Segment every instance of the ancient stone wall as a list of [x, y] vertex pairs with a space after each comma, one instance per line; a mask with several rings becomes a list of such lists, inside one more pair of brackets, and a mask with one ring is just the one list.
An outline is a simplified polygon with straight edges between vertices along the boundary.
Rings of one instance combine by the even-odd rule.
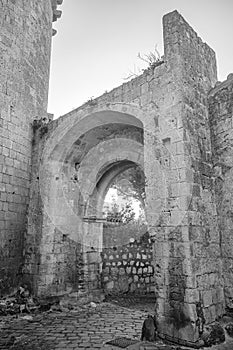
[[[208, 115], [208, 108], [206, 96], [210, 88], [215, 84], [217, 77], [215, 55], [213, 51], [205, 44], [204, 45], [192, 30], [187, 31], [187, 41], [185, 45], [182, 49], [182, 55], [184, 59], [185, 76], [183, 81], [184, 85], [184, 120], [186, 145], [189, 149], [191, 171], [193, 178], [193, 184], [188, 215], [188, 229], [191, 246], [191, 257], [193, 272], [196, 278], [196, 287], [199, 292], [199, 301], [203, 306], [203, 311], [206, 323], [210, 323], [219, 317], [223, 312], [224, 308], [222, 282], [222, 270], [221, 253], [219, 245], [219, 234], [215, 201], [215, 195], [211, 177], [212, 173], [211, 144]], [[195, 295], [195, 291], [190, 288], [190, 292]], [[186, 88], [188, 83], [189, 89]]]
[[[229, 308], [233, 306], [232, 209], [233, 176], [232, 169], [232, 146], [233, 78], [230, 74], [227, 81], [219, 84], [212, 90], [217, 80], [215, 54], [198, 36], [177, 11], [165, 15], [163, 20], [164, 48], [164, 57], [149, 67], [143, 74], [74, 110], [55, 121], [48, 120], [47, 109], [50, 51], [53, 22], [62, 15], [57, 7], [63, 0], [40, 1], [32, 0], [0, 0], [0, 105], [1, 140], [0, 153], [0, 230], [1, 234], [0, 253], [0, 292], [4, 294], [14, 288], [22, 277], [35, 294], [47, 296], [76, 292], [77, 297], [91, 295], [102, 287], [107, 293], [120, 292], [147, 292], [154, 288], [157, 300], [156, 311], [161, 332], [174, 337], [196, 342], [200, 336], [203, 323], [209, 324], [223, 314], [225, 302]], [[115, 248], [109, 248], [103, 238], [103, 223], [100, 216], [104, 197], [109, 185], [118, 174], [134, 165], [140, 166], [146, 176], [146, 213], [151, 243], [117, 244]], [[119, 243], [112, 232], [110, 239]]]
[[[121, 101], [120, 105], [124, 112], [124, 107], [121, 102], [128, 102], [131, 100], [136, 104], [131, 106], [137, 110], [143, 102], [151, 110], [150, 102], [152, 101], [151, 96], [153, 89], [153, 82], [155, 71], [158, 80], [164, 69], [160, 63], [155, 69], [149, 69], [144, 75], [137, 78], [92, 101], [90, 101], [83, 106], [51, 123], [51, 130], [48, 135], [49, 138], [48, 143], [49, 147], [48, 149], [51, 155], [55, 149], [60, 155], [64, 155], [64, 148], [61, 152], [57, 149], [62, 145], [65, 145], [66, 157], [69, 157], [67, 150], [72, 153], [72, 147], [66, 145], [66, 140], [62, 141], [59, 136], [55, 136], [60, 126], [63, 134], [68, 130], [73, 130], [72, 134], [76, 133], [74, 125], [77, 123], [78, 130], [77, 137], [82, 136], [82, 128], [78, 126], [79, 119], [80, 121], [83, 115], [90, 115], [96, 111], [109, 110], [111, 102], [114, 102], [113, 109], [117, 101]], [[51, 220], [51, 217], [47, 216], [43, 209], [43, 204], [42, 202], [43, 229], [31, 221], [32, 225], [29, 226], [28, 237], [33, 237], [37, 231], [37, 236], [52, 237], [55, 231], [52, 227], [57, 220]], [[72, 239], [77, 239], [81, 237], [84, 230], [81, 218], [71, 235]], [[46, 263], [46, 256], [51, 254], [49, 247], [49, 243], [44, 242], [41, 247], [41, 261]], [[67, 185], [72, 196], [69, 200], [74, 200], [74, 204], [80, 196], [71, 189], [73, 188], [77, 189], [77, 185], [69, 180], [70, 183]], [[47, 287], [51, 280], [48, 276], [43, 284], [41, 281], [41, 289], [42, 293], [46, 293]], [[59, 203], [60, 207], [67, 202], [68, 194], [66, 198], [54, 199], [52, 203]], [[67, 179], [70, 180], [74, 175], [74, 165], [72, 162]], [[102, 134], [103, 127], [96, 146], [101, 150], [101, 142], [105, 141]], [[52, 188], [47, 180], [41, 179], [39, 186], [46, 184], [46, 188]], [[121, 138], [128, 140], [124, 130], [118, 138], [121, 142]], [[80, 148], [76, 146], [75, 152], [80, 153], [79, 148], [81, 149], [84, 145], [80, 144]], [[93, 115], [92, 123], [94, 128], [94, 122], [99, 119]], [[113, 124], [117, 118], [110, 118], [109, 122]], [[43, 150], [37, 159], [43, 159]], [[54, 170], [58, 175], [54, 177], [61, 178], [59, 171]], [[114, 149], [120, 155], [119, 146]], [[111, 139], [116, 133], [115, 131], [112, 136], [108, 136], [107, 139]], [[132, 109], [130, 105], [126, 103], [126, 108]], [[27, 247], [30, 251], [30, 238]], [[30, 275], [31, 268], [26, 267]], [[41, 270], [45, 275], [45, 270], [41, 266]], [[60, 213], [65, 213], [66, 211], [61, 209]], [[49, 162], [57, 165], [59, 162]], [[48, 275], [51, 270], [48, 266]], [[95, 160], [99, 157], [97, 152]], [[124, 152], [128, 153], [128, 147]], [[152, 82], [149, 88], [149, 81]], [[89, 151], [84, 150], [84, 154]], [[39, 187], [36, 191], [40, 191]], [[80, 203], [76, 203], [78, 204], [80, 209]], [[32, 203], [32, 207], [36, 206]], [[65, 225], [69, 228], [69, 224]], [[121, 122], [124, 123], [124, 118]], [[119, 125], [118, 120], [116, 125]], [[42, 229], [45, 232], [42, 234]], [[34, 199], [36, 197], [34, 192]], [[41, 279], [36, 277], [37, 280]], [[76, 138], [74, 142], [78, 140]], [[68, 139], [71, 140], [69, 136]], [[72, 222], [72, 220], [67, 221]]]
[[233, 257], [232, 253], [233, 249], [233, 237], [232, 233], [233, 221], [232, 209], [233, 201], [233, 174], [232, 170], [233, 162], [233, 127], [232, 123], [233, 107], [233, 75], [230, 74], [227, 80], [222, 83], [218, 83], [216, 87], [210, 91], [208, 99], [209, 101], [209, 112], [210, 120], [213, 155], [213, 161], [212, 182], [216, 192], [216, 198], [218, 217], [219, 230], [220, 232], [219, 242], [221, 249], [221, 255], [223, 259], [224, 290], [225, 294], [226, 306], [232, 309], [233, 305], [233, 271], [232, 267], [233, 261]]
[[[161, 279], [161, 295], [166, 287], [169, 297], [163, 305], [162, 314], [167, 318], [167, 322], [175, 326], [164, 330], [168, 333], [175, 334], [179, 337], [186, 337], [188, 333], [191, 341], [195, 341], [198, 337], [198, 329], [194, 327], [192, 333], [189, 321], [198, 322], [197, 302], [202, 305], [205, 319], [207, 323], [214, 321], [223, 311], [224, 303], [222, 299], [221, 275], [221, 259], [214, 192], [211, 186], [211, 146], [208, 119], [208, 108], [206, 96], [209, 90], [216, 83], [216, 64], [214, 52], [202, 41], [182, 17], [178, 18], [175, 12], [164, 17], [164, 28], [165, 56], [173, 73], [173, 80], [176, 86], [177, 94], [180, 98], [176, 114], [173, 119], [176, 123], [177, 129], [182, 135], [182, 142], [178, 144], [179, 148], [172, 154], [175, 160], [181, 176], [179, 185], [173, 184], [170, 188], [170, 199], [172, 206], [161, 224], [159, 235], [155, 235], [156, 242], [161, 241], [159, 249], [155, 247], [155, 256], [159, 254], [166, 263], [168, 273], [163, 273], [165, 280]], [[219, 287], [217, 299], [215, 287]], [[180, 225], [176, 224], [181, 216]]]
[[[52, 242], [57, 242], [56, 236], [58, 232], [66, 235], [74, 246], [81, 241], [84, 251], [84, 275], [88, 288], [95, 283], [98, 288], [101, 268], [100, 258], [102, 234], [102, 221], [94, 220], [87, 215], [99, 214], [103, 198], [110, 180], [131, 163], [142, 166], [146, 177], [146, 213], [150, 237], [153, 242], [153, 262], [157, 303], [156, 310], [161, 333], [195, 342], [200, 338], [201, 330], [198, 325], [212, 322], [223, 314], [224, 305], [220, 240], [212, 176], [212, 152], [208, 113], [207, 92], [217, 83], [215, 54], [197, 35], [178, 12], [174, 11], [164, 17], [164, 59], [150, 67], [140, 76], [93, 100], [51, 123], [46, 138], [38, 141], [44, 143], [43, 151], [38, 154], [40, 179], [36, 191], [42, 195], [41, 226], [32, 221], [28, 233], [28, 237], [33, 234], [41, 237], [39, 266], [35, 273], [35, 280], [39, 281], [36, 292], [47, 295], [56, 290], [52, 286], [58, 279], [57, 265], [60, 257], [55, 254]], [[126, 138], [123, 132], [124, 127], [139, 130], [140, 140]], [[115, 139], [108, 135], [109, 130], [114, 133], [118, 127], [120, 136]], [[59, 293], [66, 292], [65, 279], [59, 287]]]
[[154, 267], [152, 261], [153, 260], [152, 253], [152, 244], [148, 242], [142, 242], [135, 240], [135, 242], [126, 245], [110, 248], [104, 248], [101, 254], [102, 258], [102, 285], [105, 295], [118, 295], [126, 293], [143, 294], [149, 293], [155, 291], [155, 286]]
[[[69, 230], [70, 238], [81, 241], [81, 238], [84, 234], [85, 229], [82, 220], [83, 215], [82, 210], [83, 204], [78, 199], [80, 196], [77, 191], [78, 187], [74, 180], [75, 168], [72, 153], [79, 154], [85, 143], [80, 143], [76, 140], [75, 149], [66, 145], [64, 148], [69, 151], [71, 156], [67, 153], [65, 158], [69, 159], [69, 173], [65, 176], [67, 183], [63, 181], [62, 186], [67, 189], [65, 193], [65, 198], [54, 198], [51, 203], [56, 203], [55, 214], [57, 209], [60, 213], [55, 215], [54, 219], [48, 216], [44, 207], [44, 203], [42, 203], [42, 208], [39, 214], [42, 213], [42, 225], [38, 226], [34, 220], [30, 220], [30, 224], [28, 231], [28, 238], [36, 236], [43, 237], [40, 249], [40, 263], [39, 270], [32, 270], [29, 262], [26, 267], [27, 273], [33, 277], [34, 273], [33, 271], [37, 271], [36, 276], [34, 280], [40, 281], [40, 293], [46, 294], [51, 292], [51, 288], [47, 287], [52, 283], [56, 276], [52, 280], [51, 272], [54, 271], [54, 265], [48, 263], [46, 256], [51, 256], [52, 252], [52, 246], [49, 242], [54, 239], [55, 232], [55, 225], [59, 226], [58, 217], [61, 219], [64, 215], [65, 231]], [[66, 141], [59, 140], [56, 136], [56, 131], [60, 126], [64, 133], [66, 129], [73, 130], [72, 133], [75, 134], [75, 128], [71, 125], [79, 121], [75, 114], [86, 115], [95, 113], [95, 110], [101, 110], [109, 109], [111, 101], [117, 100], [128, 101], [133, 95], [138, 97], [138, 103], [135, 107], [137, 111], [141, 99], [147, 100], [147, 106], [150, 108], [149, 100], [146, 89], [137, 84], [144, 84], [148, 86], [147, 79], [154, 80], [154, 70], [149, 70], [142, 76], [109, 93], [104, 95], [97, 99], [88, 103], [72, 113], [58, 119], [51, 123], [51, 130], [48, 135], [49, 152], [55, 149], [60, 155], [64, 155], [64, 149], [60, 152], [58, 149], [62, 144], [65, 145]], [[120, 143], [127, 143], [127, 136], [124, 131], [115, 139], [116, 131], [109, 137], [103, 137], [103, 126], [97, 143], [98, 144], [94, 144], [93, 150], [98, 149], [95, 154], [95, 159], [110, 159], [112, 153], [99, 153], [101, 149], [105, 149], [105, 143], [110, 142], [112, 136], [115, 143], [120, 142], [114, 149], [115, 154], [110, 162], [114, 162], [122, 156], [130, 159], [129, 146], [125, 149]], [[71, 211], [61, 208], [72, 201], [77, 206], [74, 210], [77, 220], [75, 227], [70, 227], [72, 220], [68, 219]], [[53, 186], [49, 184], [50, 180], [42, 178], [39, 181], [39, 188], [32, 186], [37, 192], [46, 184], [46, 195]], [[93, 173], [93, 179], [95, 179], [95, 174], [98, 175], [98, 163], [92, 166], [90, 173]], [[62, 175], [54, 168], [56, 175], [49, 178], [64, 179], [64, 175]], [[28, 239], [27, 251], [33, 249], [30, 245], [34, 245], [33, 240]], [[42, 150], [38, 157], [40, 166], [45, 166], [40, 161], [43, 157], [44, 151]], [[137, 148], [133, 144], [136, 159], [140, 156], [140, 152], [137, 152]], [[160, 76], [162, 64], [157, 67], [156, 75]], [[82, 136], [82, 129], [78, 127], [79, 131], [76, 133], [77, 137]], [[32, 199], [32, 207], [36, 207], [36, 201]], [[58, 162], [51, 160], [50, 163], [57, 166]], [[99, 119], [93, 115], [93, 122]], [[44, 282], [39, 278], [43, 274]], [[109, 121], [114, 125], [114, 118]], [[87, 157], [92, 152], [88, 149]], [[85, 148], [81, 155], [85, 156]], [[68, 215], [65, 220], [65, 215], [66, 211]], [[93, 276], [93, 271], [90, 271], [90, 275]], [[124, 109], [122, 102], [119, 104]], [[66, 140], [72, 140], [69, 136]], [[37, 197], [34, 191], [34, 198]], [[130, 125], [124, 127], [125, 130]], [[44, 140], [39, 140], [40, 144]], [[35, 178], [39, 175], [35, 173]], [[50, 167], [44, 167], [48, 170]], [[131, 108], [130, 105], [125, 107]], [[118, 129], [120, 125], [118, 121]], [[129, 138], [128, 144], [131, 142]], [[92, 172], [96, 167], [96, 171]], [[44, 198], [46, 202], [48, 198]], [[59, 231], [63, 231], [61, 227]], [[122, 123], [125, 121], [122, 118]], [[40, 173], [39, 168], [37, 173]], [[151, 85], [151, 92], [153, 88]], [[45, 271], [47, 267], [47, 274]], [[66, 163], [60, 163], [64, 165]], [[115, 106], [115, 101], [113, 107]]]
[[31, 160], [32, 121], [47, 114], [47, 100], [49, 77], [50, 53], [52, 30], [52, 10], [50, 1], [22, 0], [24, 1], [0, 0], [0, 23], [1, 27], [0, 44], [0, 109], [1, 135], [0, 176], [1, 184], [0, 209], [0, 227], [1, 235], [0, 258], [0, 287], [1, 293], [7, 292], [17, 284], [21, 275], [23, 259], [23, 243], [26, 230], [26, 221], [27, 206], [29, 199], [29, 187]]
[[[95, 214], [96, 210], [91, 202], [90, 210], [86, 213], [83, 212], [83, 200], [80, 195], [80, 186], [75, 176], [76, 175], [74, 165], [78, 160], [77, 158], [79, 154], [85, 157], [86, 164], [79, 170], [84, 173], [78, 176], [83, 179], [82, 184], [85, 188], [85, 180], [88, 180], [87, 185], [95, 186], [96, 173], [108, 159], [116, 161], [119, 157], [119, 150], [122, 157], [129, 157], [133, 154], [135, 160], [138, 160], [141, 153], [141, 131], [137, 128], [126, 128], [119, 124], [116, 128], [113, 123], [106, 128], [101, 127], [92, 130], [79, 140], [74, 147], [70, 149], [68, 161], [63, 163], [63, 167], [67, 163], [70, 167], [67, 180], [63, 182], [63, 187], [61, 193], [65, 195], [65, 199], [56, 198], [53, 202], [54, 209], [61, 207], [63, 204], [72, 203], [76, 213], [77, 221], [72, 234], [69, 230], [70, 223], [68, 219], [69, 212], [66, 218], [65, 227], [59, 227], [59, 219], [52, 214], [47, 208], [47, 189], [44, 193], [43, 187], [44, 183], [40, 169], [46, 142], [50, 142], [50, 138], [54, 122], [46, 124], [38, 124], [35, 134], [35, 139], [33, 151], [33, 161], [32, 184], [31, 188], [32, 198], [30, 202], [29, 211], [28, 233], [26, 243], [26, 253], [27, 259], [24, 268], [24, 275], [28, 281], [32, 281], [34, 292], [38, 291], [37, 287], [39, 284], [40, 294], [47, 294], [56, 293], [63, 288], [65, 294], [67, 290], [61, 270], [59, 274], [59, 287], [57, 287], [57, 275], [56, 263], [57, 259], [61, 262], [59, 256], [54, 254], [54, 247], [58, 242], [57, 233], [61, 232], [69, 238], [69, 242], [73, 242], [74, 247], [79, 243], [83, 242], [83, 249], [86, 255], [84, 259], [86, 264], [90, 267], [90, 271], [85, 271], [86, 285], [86, 291], [93, 290], [95, 283], [98, 279], [96, 271], [99, 273], [98, 269], [93, 262], [93, 253], [92, 246], [96, 249], [96, 244], [83, 241], [87, 228], [93, 226], [92, 232], [94, 236], [99, 230], [97, 222], [89, 223], [87, 215]], [[73, 284], [73, 291], [77, 291], [77, 285]], [[107, 178], [105, 187], [108, 188], [109, 181]], [[99, 137], [105, 141], [99, 144]], [[59, 174], [57, 174], [55, 179], [59, 180]], [[133, 144], [134, 148], [130, 145], [130, 140]], [[64, 258], [63, 265], [67, 264]], [[81, 154], [79, 151], [79, 146], [82, 150]], [[94, 240], [89, 231], [89, 236]], [[69, 198], [69, 190], [72, 195]], [[65, 214], [61, 211], [61, 217]], [[88, 222], [82, 222], [85, 218]], [[46, 234], [42, 235], [43, 229]], [[92, 143], [95, 147], [90, 147]]]

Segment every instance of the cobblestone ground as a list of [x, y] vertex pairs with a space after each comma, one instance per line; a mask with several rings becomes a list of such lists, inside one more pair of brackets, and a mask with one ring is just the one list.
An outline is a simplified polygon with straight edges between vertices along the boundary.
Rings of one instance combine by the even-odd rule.
[[[134, 308], [124, 307], [109, 302], [102, 303], [94, 307], [90, 305], [63, 312], [53, 311], [30, 316], [25, 320], [23, 315], [18, 317], [12, 316], [3, 317], [0, 321], [0, 350], [77, 350], [88, 349], [119, 350], [119, 347], [105, 344], [108, 341], [120, 337], [124, 337], [139, 340], [143, 321], [147, 315], [148, 311], [153, 312], [152, 305], [143, 306], [144, 310], [139, 306]], [[130, 350], [169, 350], [182, 349], [179, 347], [166, 345], [161, 343], [153, 344], [139, 342], [126, 348]], [[233, 350], [233, 343], [229, 343], [218, 347], [213, 347], [213, 350]]]

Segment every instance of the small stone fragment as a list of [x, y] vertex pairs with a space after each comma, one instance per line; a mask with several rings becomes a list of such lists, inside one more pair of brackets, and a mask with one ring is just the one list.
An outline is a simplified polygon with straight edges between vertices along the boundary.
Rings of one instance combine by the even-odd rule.
[[225, 329], [228, 335], [233, 338], [233, 323], [228, 323], [225, 327]]
[[206, 346], [210, 346], [222, 343], [225, 341], [225, 335], [223, 327], [218, 323], [215, 323], [206, 327], [204, 332], [202, 336], [202, 340], [204, 341], [204, 345]]

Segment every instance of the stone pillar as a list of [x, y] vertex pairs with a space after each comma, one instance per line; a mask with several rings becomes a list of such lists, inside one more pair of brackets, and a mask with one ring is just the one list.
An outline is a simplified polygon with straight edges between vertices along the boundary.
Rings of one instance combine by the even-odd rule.
[[216, 198], [218, 217], [219, 230], [220, 234], [219, 240], [221, 245], [221, 250], [223, 261], [224, 290], [226, 305], [229, 308], [233, 308], [233, 238], [232, 234], [233, 218], [232, 204], [233, 202], [233, 151], [232, 147], [233, 139], [232, 116], [233, 112], [233, 74], [229, 74], [227, 80], [221, 83], [216, 84], [216, 87], [210, 91], [208, 98], [209, 104], [209, 111], [213, 152], [213, 180], [216, 193]]
[[[201, 335], [203, 325], [212, 322], [222, 315], [224, 304], [222, 297], [222, 282], [221, 278], [222, 266], [219, 242], [219, 236], [215, 198], [211, 177], [211, 152], [212, 154], [208, 115], [207, 94], [209, 90], [215, 83], [217, 78], [215, 54], [197, 35], [178, 12], [175, 11], [164, 16], [163, 20], [164, 32], [164, 59], [166, 66], [167, 77], [171, 88], [157, 112], [159, 119], [159, 127], [157, 131], [157, 141], [150, 148], [150, 160], [147, 164], [146, 176], [150, 175], [159, 180], [150, 180], [147, 189], [147, 199], [150, 203], [149, 223], [151, 235], [155, 241], [154, 250], [157, 285], [157, 315], [161, 333], [169, 337], [181, 339], [196, 343]], [[162, 115], [165, 125], [160, 121]], [[160, 211], [159, 216], [156, 210]]]
[[102, 261], [101, 254], [102, 250], [103, 232], [103, 220], [96, 218], [90, 218], [86, 217], [88, 218], [84, 218], [83, 227], [83, 245], [84, 269], [84, 286], [90, 299], [98, 300], [101, 295], [101, 281]]

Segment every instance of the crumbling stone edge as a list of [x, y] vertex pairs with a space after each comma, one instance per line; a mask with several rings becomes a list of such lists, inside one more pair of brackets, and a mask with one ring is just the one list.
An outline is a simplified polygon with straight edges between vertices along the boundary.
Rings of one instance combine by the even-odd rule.
[[[57, 6], [62, 4], [63, 2], [63, 0], [51, 0], [51, 4], [53, 13], [53, 17], [52, 20], [54, 22], [61, 17], [62, 13], [62, 11], [57, 9]], [[52, 36], [56, 35], [57, 31], [53, 28], [52, 31]]]

